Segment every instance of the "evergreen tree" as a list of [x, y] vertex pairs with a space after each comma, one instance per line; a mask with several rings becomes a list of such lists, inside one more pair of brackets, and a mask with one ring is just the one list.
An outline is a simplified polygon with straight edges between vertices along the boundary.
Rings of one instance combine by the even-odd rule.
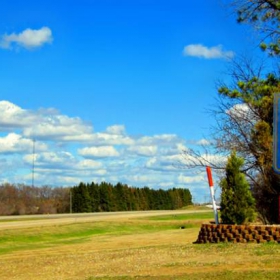
[[260, 47], [264, 50], [268, 49], [271, 55], [280, 56], [280, 35], [279, 31], [280, 25], [280, 0], [232, 0], [232, 4], [235, 9], [237, 13], [238, 18], [237, 19], [239, 23], [248, 23], [255, 27], [262, 37]]
[[99, 205], [100, 200], [99, 185], [92, 182], [90, 186], [89, 187], [89, 192], [91, 199], [92, 207], [92, 211], [95, 212], [99, 212], [100, 210], [100, 203]]
[[[280, 87], [279, 67], [280, 49], [280, 0], [230, 0], [237, 14], [238, 23], [248, 23], [254, 27], [261, 37], [260, 45], [261, 49], [266, 50], [273, 58], [273, 67], [264, 79], [263, 71], [262, 67], [254, 70], [251, 66], [256, 59], [246, 64], [237, 63], [235, 70], [231, 74], [233, 81], [233, 87], [221, 86], [219, 92], [223, 98], [231, 107], [237, 104], [249, 109], [247, 116], [243, 119], [239, 113], [238, 119], [231, 115], [229, 119], [221, 121], [226, 125], [219, 126], [222, 122], [218, 121], [219, 130], [225, 132], [223, 137], [218, 137], [221, 141], [217, 142], [219, 147], [226, 150], [232, 150], [234, 145], [236, 150], [245, 160], [246, 172], [253, 184], [253, 191], [256, 202], [257, 209], [264, 223], [279, 223], [278, 213], [279, 209], [278, 200], [280, 193], [280, 176], [273, 171], [272, 166], [272, 158], [273, 106], [273, 98], [275, 93], [279, 93]], [[230, 112], [225, 107], [223, 112]], [[237, 102], [234, 105], [231, 101]]]
[[113, 195], [113, 186], [110, 184], [105, 182], [101, 182], [100, 187], [100, 207], [101, 211], [105, 211], [106, 212], [110, 211], [115, 210], [114, 203], [115, 203]]
[[[251, 77], [251, 74], [246, 75], [242, 75], [238, 69], [234, 69], [232, 74], [236, 85], [232, 87], [222, 86], [219, 89], [221, 103], [217, 113], [217, 129], [214, 138], [218, 151], [222, 152], [235, 150], [244, 158], [246, 174], [251, 180], [257, 208], [263, 221], [267, 223], [278, 223], [278, 218], [275, 209], [271, 208], [271, 202], [277, 200], [280, 193], [280, 176], [275, 173], [272, 167], [273, 149], [273, 102], [274, 94], [280, 91], [280, 77], [270, 74], [264, 79], [256, 77]], [[251, 68], [245, 69], [242, 68], [244, 72], [253, 70]], [[243, 66], [242, 63], [239, 67]]]
[[72, 193], [72, 211], [73, 213], [77, 213], [81, 212], [81, 209], [83, 202], [82, 196], [80, 190], [78, 186], [76, 186], [71, 189]]
[[116, 211], [126, 211], [129, 209], [128, 206], [129, 202], [128, 201], [128, 197], [127, 188], [125, 188], [125, 186], [119, 182], [119, 184], [118, 182], [114, 188], [114, 194], [116, 202]]
[[90, 184], [80, 183], [79, 185], [72, 188], [72, 211], [77, 213], [82, 212], [117, 211], [151, 210], [158, 210], [177, 209], [192, 204], [190, 191], [187, 189], [174, 188], [170, 190], [161, 190], [163, 189], [155, 190], [147, 187], [139, 188], [130, 187], [126, 184], [118, 183], [114, 186], [110, 183], [102, 182], [100, 185], [93, 182]]
[[148, 202], [146, 198], [146, 194], [143, 188], [137, 188], [138, 196], [139, 197], [138, 204], [139, 210], [148, 210]]
[[79, 186], [80, 191], [82, 200], [83, 202], [79, 211], [83, 213], [92, 212], [92, 205], [91, 198], [89, 192], [89, 185], [83, 184], [85, 183], [80, 183]]
[[223, 223], [228, 224], [243, 224], [247, 222], [252, 222], [255, 217], [255, 202], [250, 190], [249, 184], [246, 179], [244, 174], [241, 171], [241, 167], [243, 166], [244, 160], [236, 155], [235, 150], [228, 159], [226, 170], [226, 177], [221, 180], [220, 184], [222, 192], [221, 197], [221, 218]]

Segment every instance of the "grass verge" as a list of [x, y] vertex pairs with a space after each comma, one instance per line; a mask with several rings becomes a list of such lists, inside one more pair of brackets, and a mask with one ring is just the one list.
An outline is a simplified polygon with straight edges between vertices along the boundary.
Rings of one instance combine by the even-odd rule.
[[109, 221], [105, 222], [77, 223], [65, 225], [58, 225], [38, 228], [34, 228], [0, 231], [0, 255], [17, 251], [31, 249], [38, 249], [67, 244], [74, 244], [89, 241], [90, 238], [97, 235], [112, 235], [116, 236], [121, 235], [142, 234], [156, 232], [161, 232], [174, 229], [184, 228], [194, 228], [199, 226], [201, 221], [206, 218], [210, 219], [209, 213], [200, 213], [196, 214], [169, 215], [165, 216], [157, 216], [139, 219], [131, 219], [119, 222], [117, 221], [113, 222]]
[[202, 280], [211, 278], [220, 279], [278, 279], [280, 275], [280, 246], [276, 244], [234, 244], [230, 243], [210, 244], [191, 244], [196, 240], [201, 224], [213, 219], [213, 212], [203, 213], [157, 216], [142, 218], [124, 218], [120, 220], [76, 223], [64, 225], [46, 226], [39, 228], [4, 230], [0, 231], [0, 279], [15, 279], [19, 280], [34, 279], [85, 279], [89, 280], [98, 279], [179, 279], [197, 279]]

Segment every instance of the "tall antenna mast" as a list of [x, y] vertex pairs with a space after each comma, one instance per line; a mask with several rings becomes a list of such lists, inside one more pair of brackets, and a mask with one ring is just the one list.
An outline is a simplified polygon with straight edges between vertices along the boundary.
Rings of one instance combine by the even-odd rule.
[[35, 162], [35, 139], [33, 139], [33, 155], [32, 170], [32, 187], [34, 187], [34, 176]]

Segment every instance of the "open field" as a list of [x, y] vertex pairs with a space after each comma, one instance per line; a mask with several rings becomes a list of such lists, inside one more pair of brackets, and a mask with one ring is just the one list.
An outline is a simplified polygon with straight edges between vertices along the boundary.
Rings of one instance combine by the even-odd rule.
[[[207, 279], [280, 279], [280, 244], [192, 244], [196, 239], [202, 222], [207, 222], [213, 219], [212, 211], [191, 213], [186, 209], [185, 212], [153, 213], [153, 215], [121, 215], [117, 217], [109, 214], [105, 220], [80, 220], [64, 223], [45, 224], [33, 226], [29, 225], [14, 228], [0, 227], [0, 279], [84, 279], [88, 280], [99, 279]], [[20, 222], [28, 224], [28, 220]]]

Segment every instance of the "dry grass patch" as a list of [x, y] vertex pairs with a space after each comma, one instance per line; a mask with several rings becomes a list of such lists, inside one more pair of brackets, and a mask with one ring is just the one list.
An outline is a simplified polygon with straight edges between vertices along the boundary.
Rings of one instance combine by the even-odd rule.
[[[190, 227], [191, 222], [185, 220], [184, 224], [190, 226], [180, 230], [181, 220], [170, 216], [170, 218], [146, 220], [125, 219], [104, 224], [96, 223], [95, 227], [110, 226], [110, 231], [81, 237], [80, 242], [66, 243], [60, 242], [44, 247], [44, 242], [38, 244], [38, 248], [18, 250], [8, 253], [2, 254], [0, 260], [0, 279], [15, 279], [19, 280], [30, 279], [84, 279], [88, 280], [97, 279], [195, 279], [201, 280], [210, 278], [221, 279], [276, 279], [280, 277], [280, 245], [273, 244], [191, 244], [196, 240], [201, 219], [193, 220], [194, 227]], [[78, 228], [84, 228], [92, 229], [90, 224], [72, 225], [78, 241]], [[67, 239], [72, 234], [64, 235], [65, 229], [70, 230], [71, 226], [62, 226], [59, 233]], [[36, 234], [44, 233], [45, 228], [37, 230]], [[48, 228], [49, 233], [54, 229]]]

